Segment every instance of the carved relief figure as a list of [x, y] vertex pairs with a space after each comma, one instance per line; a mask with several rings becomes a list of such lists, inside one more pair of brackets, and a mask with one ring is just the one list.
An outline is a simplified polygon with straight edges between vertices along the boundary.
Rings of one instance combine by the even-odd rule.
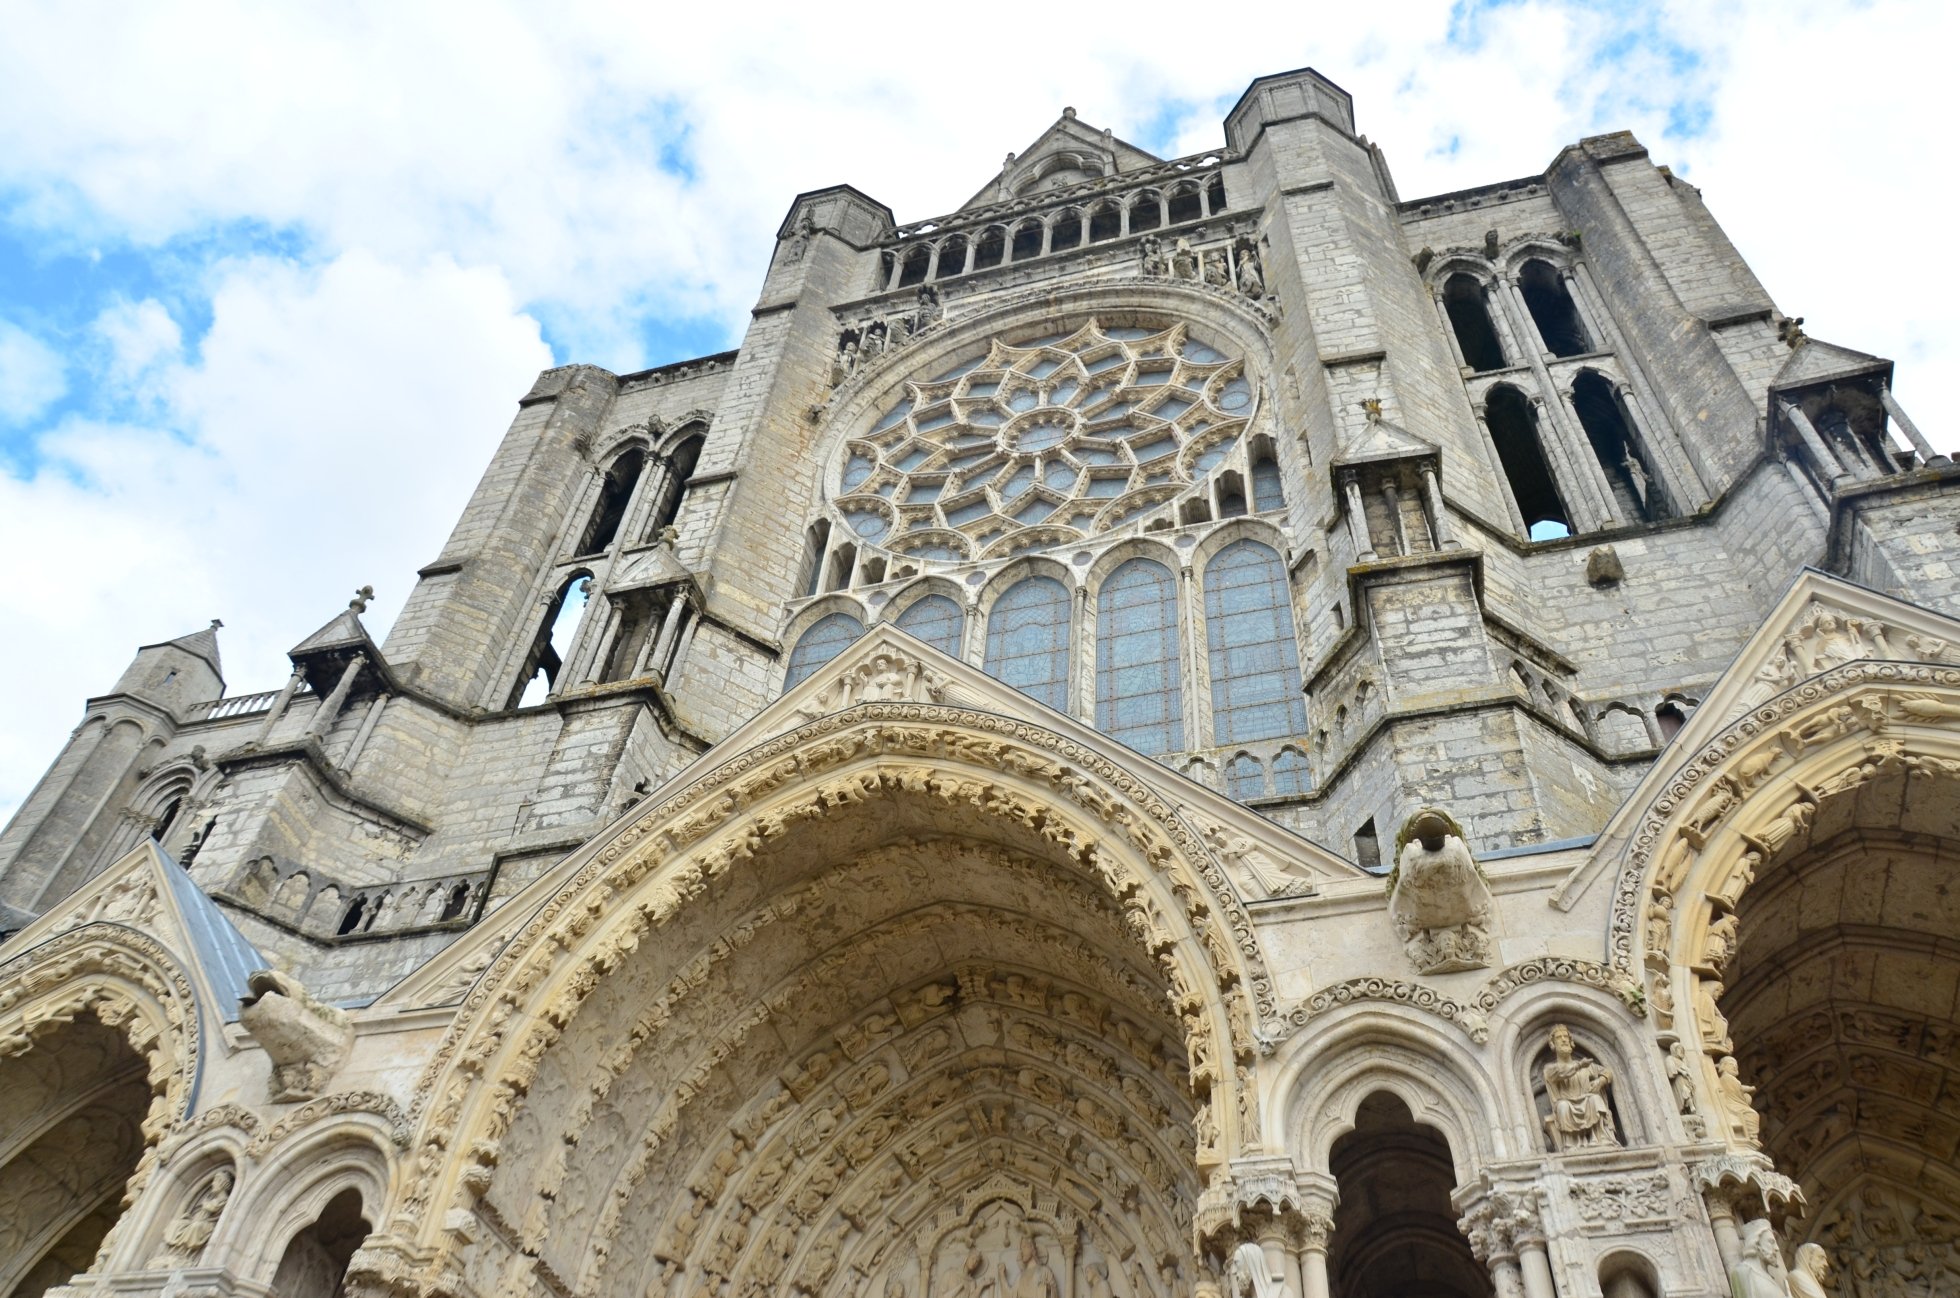
[[1732, 1298], [1790, 1298], [1790, 1290], [1784, 1280], [1784, 1270], [1774, 1231], [1768, 1220], [1756, 1219], [1743, 1225], [1743, 1257], [1730, 1271]]
[[1410, 959], [1425, 975], [1485, 967], [1488, 963], [1491, 898], [1487, 883], [1464, 841], [1461, 827], [1445, 813], [1432, 807], [1412, 816], [1398, 835], [1396, 864], [1388, 882], [1390, 917]]
[[1292, 1298], [1291, 1287], [1273, 1275], [1263, 1250], [1257, 1243], [1241, 1243], [1233, 1254], [1231, 1266], [1233, 1281], [1233, 1293], [1240, 1298]]
[[1011, 1288], [1008, 1284], [1004, 1266], [1000, 1268], [999, 1293], [1005, 1298], [1060, 1298], [1059, 1284], [1052, 1269], [1041, 1259], [1034, 1236], [1023, 1234], [1018, 1247], [1019, 1274]]
[[1144, 236], [1141, 242], [1141, 273], [1147, 277], [1161, 277], [1167, 274], [1168, 267], [1161, 240], [1157, 235], [1150, 234]]
[[1172, 269], [1177, 278], [1196, 280], [1199, 276], [1198, 255], [1192, 248], [1188, 238], [1178, 237], [1172, 256]]
[[1555, 1059], [1543, 1067], [1542, 1076], [1552, 1111], [1544, 1120], [1556, 1150], [1619, 1145], [1606, 1093], [1613, 1079], [1611, 1071], [1593, 1060], [1576, 1058], [1571, 1033], [1563, 1024], [1552, 1028], [1549, 1040]]
[[1250, 298], [1258, 299], [1265, 295], [1265, 288], [1260, 262], [1256, 251], [1250, 248], [1241, 250], [1238, 268], [1237, 287], [1242, 294]]
[[228, 1168], [219, 1171], [209, 1180], [193, 1201], [187, 1204], [165, 1234], [161, 1250], [149, 1263], [153, 1269], [173, 1268], [195, 1263], [202, 1255], [228, 1202], [234, 1183], [234, 1173]]
[[1673, 897], [1670, 893], [1656, 890], [1646, 907], [1646, 957], [1648, 965], [1663, 969], [1667, 968], [1672, 940]]
[[1731, 1132], [1734, 1137], [1753, 1146], [1759, 1143], [1761, 1119], [1750, 1101], [1756, 1089], [1740, 1081], [1738, 1061], [1731, 1055], [1724, 1055], [1718, 1062], [1717, 1093]]
[[1829, 1291], [1826, 1287], [1830, 1270], [1829, 1257], [1822, 1245], [1813, 1242], [1801, 1245], [1796, 1251], [1793, 1265], [1789, 1274], [1789, 1287], [1793, 1298], [1828, 1298]]

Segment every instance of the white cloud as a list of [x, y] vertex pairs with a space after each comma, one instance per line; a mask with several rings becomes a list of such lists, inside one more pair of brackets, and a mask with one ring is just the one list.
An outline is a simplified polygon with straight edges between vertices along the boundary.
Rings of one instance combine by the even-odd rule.
[[20, 327], [0, 320], [0, 424], [26, 424], [66, 392], [65, 362], [60, 353]]
[[[1167, 128], [1179, 152], [1217, 146], [1225, 113], [1254, 76], [1311, 63], [1354, 94], [1360, 129], [1383, 146], [1405, 197], [1535, 173], [1581, 134], [1626, 127], [1697, 185], [1779, 302], [1819, 336], [1900, 358], [1899, 392], [1941, 444], [1957, 440], [1940, 376], [1960, 366], [1960, 327], [1931, 292], [1920, 228], [1946, 192], [1934, 134], [1960, 9], [1930, 0], [1673, 0], [1660, 8], [1533, 0], [1474, 7], [1447, 0], [1278, 6], [1245, 18], [1146, 4], [1014, 18], [844, 22], [823, 7], [359, 2], [323, 9], [226, 1], [140, 6], [50, 0], [13, 7], [0, 53], [0, 185], [13, 231], [54, 248], [161, 251], [171, 289], [110, 283], [67, 356], [0, 326], [0, 418], [30, 419], [91, 370], [109, 397], [42, 435], [32, 478], [0, 477], [0, 619], [22, 631], [0, 648], [7, 680], [36, 682], [22, 721], [0, 732], [0, 813], [42, 770], [86, 695], [106, 687], [135, 645], [222, 618], [235, 689], [276, 685], [284, 650], [368, 580], [383, 593], [368, 619], [379, 630], [449, 526], [544, 354], [536, 318], [577, 358], [625, 370], [675, 357], [645, 354], [644, 323], [708, 316], [739, 338], [782, 216], [796, 191], [847, 181], [912, 220], [953, 209], [1068, 105], [1132, 141]], [[1706, 130], [1682, 130], [1673, 111], [1684, 100], [1707, 107]], [[50, 51], [88, 49], [88, 77]]]

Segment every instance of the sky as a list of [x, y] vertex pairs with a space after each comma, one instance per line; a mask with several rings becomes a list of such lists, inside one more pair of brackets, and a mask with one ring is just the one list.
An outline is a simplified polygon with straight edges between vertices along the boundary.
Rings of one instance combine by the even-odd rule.
[[1358, 128], [1385, 150], [1404, 199], [1538, 173], [1580, 136], [1631, 128], [1660, 162], [1694, 183], [1780, 305], [1816, 336], [1898, 360], [1897, 394], [1939, 448], [1954, 446], [1954, 402], [1931, 381], [1960, 362], [1960, 324], [1926, 284], [1953, 172], [1944, 90], [1960, 7], [1941, 2], [1435, 0], [1237, 6], [921, 7], [366, 1], [290, 5], [7, 0], [0, 54], [0, 762], [0, 821], [29, 793], [92, 697], [110, 690], [134, 650], [219, 619], [230, 693], [276, 688], [288, 673], [285, 652], [372, 583], [367, 625], [379, 638], [452, 525], [537, 369], [577, 360], [624, 372], [738, 346], [788, 203], [799, 191], [850, 182], [910, 222], [955, 209], [1064, 108], [1166, 158], [1221, 146], [1223, 116], [1255, 76], [1310, 64], [1354, 95]]

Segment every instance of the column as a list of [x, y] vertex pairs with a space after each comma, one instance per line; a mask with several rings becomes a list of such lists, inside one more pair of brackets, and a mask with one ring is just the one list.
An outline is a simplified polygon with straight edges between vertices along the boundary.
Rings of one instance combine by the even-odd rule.
[[351, 773], [391, 697], [385, 692], [380, 694], [372, 701], [350, 746], [340, 765], [342, 770]]
[[1530, 1229], [1520, 1231], [1517, 1238], [1518, 1259], [1522, 1277], [1524, 1298], [1558, 1298], [1549, 1261], [1545, 1236], [1535, 1226]]
[[1785, 401], [1780, 404], [1785, 417], [1795, 429], [1819, 470], [1834, 484], [1851, 476], [1846, 467], [1824, 441], [1819, 433], [1799, 408], [1791, 402]]
[[1356, 549], [1358, 563], [1376, 562], [1378, 556], [1373, 547], [1357, 478], [1352, 474], [1343, 475], [1342, 484], [1348, 510], [1348, 522], [1352, 540]]
[[1742, 1259], [1739, 1224], [1732, 1201], [1728, 1196], [1710, 1190], [1704, 1192], [1704, 1200], [1709, 1216], [1718, 1251], [1722, 1259], [1725, 1272], [1732, 1270]]
[[1300, 1272], [1299, 1291], [1304, 1298], [1331, 1298], [1327, 1264], [1327, 1249], [1333, 1228], [1332, 1211], [1333, 1205], [1330, 1201], [1323, 1210], [1313, 1207], [1304, 1208], [1298, 1222], [1297, 1234]]
[[364, 653], [357, 653], [347, 664], [329, 695], [320, 705], [306, 731], [307, 737], [317, 739], [324, 735], [337, 718], [354, 683], [367, 661]]
[[1624, 526], [1628, 521], [1622, 514], [1612, 490], [1610, 481], [1572, 400], [1569, 388], [1556, 388], [1560, 422], [1572, 430], [1570, 445], [1581, 461], [1576, 471], [1584, 478], [1603, 511], [1605, 521], [1612, 526]]
[[1890, 391], [1889, 384], [1881, 383], [1879, 395], [1883, 407], [1920, 456], [1922, 463], [1929, 466], [1946, 464], [1951, 462], [1949, 457], [1936, 453], [1930, 443], [1911, 420]]
[[942, 242], [936, 242], [931, 245], [926, 272], [922, 283], [931, 283], [937, 278], [940, 256], [943, 246]]
[[1432, 535], [1438, 550], [1458, 549], [1459, 543], [1455, 538], [1447, 517], [1435, 466], [1425, 464], [1422, 470], [1424, 493], [1428, 508]]
[[260, 726], [250, 742], [255, 745], [262, 744], [287, 710], [293, 697], [304, 682], [304, 670], [296, 664], [289, 678], [277, 695]]
[[[1630, 384], [1623, 380], [1614, 385], [1614, 394], [1627, 424], [1639, 441], [1639, 449], [1647, 452], [1647, 462], [1643, 467], [1651, 467], [1652, 473], [1647, 484], [1647, 499], [1644, 503], [1650, 520], [1663, 515], [1679, 512], [1672, 489], [1667, 487], [1666, 460], [1657, 448], [1655, 438]], [[1659, 493], [1661, 509], [1656, 509], [1655, 495]], [[1642, 458], [1635, 453], [1636, 460]]]
[[1460, 370], [1469, 371], [1471, 367], [1463, 353], [1454, 325], [1448, 314], [1447, 308], [1440, 294], [1432, 291], [1432, 302], [1437, 312], [1440, 324], [1448, 346], [1456, 363]]
[[688, 605], [684, 594], [676, 589], [671, 595], [668, 609], [648, 660], [651, 672], [664, 686], [670, 650], [678, 630], [681, 619]]
[[[1209, 707], [1200, 706], [1200, 700], [1209, 699], [1208, 679], [1201, 679], [1199, 672], [1200, 648], [1193, 635], [1184, 634], [1177, 637], [1180, 660], [1179, 684], [1182, 692], [1183, 742], [1187, 753], [1208, 746]], [[1195, 576], [1192, 566], [1186, 562], [1180, 566], [1177, 577], [1179, 606], [1189, 620], [1186, 625], [1202, 628], [1202, 620], [1195, 616], [1197, 610]]]
[[1399, 494], [1393, 481], [1385, 480], [1382, 485], [1382, 496], [1390, 515], [1399, 555], [1406, 556], [1412, 553], [1405, 523], [1400, 507]]

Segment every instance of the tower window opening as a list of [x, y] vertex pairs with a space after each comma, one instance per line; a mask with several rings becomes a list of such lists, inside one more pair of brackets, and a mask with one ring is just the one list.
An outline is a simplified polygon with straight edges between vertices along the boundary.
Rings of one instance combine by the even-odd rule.
[[1662, 704], [1656, 709], [1655, 718], [1664, 742], [1671, 740], [1685, 725], [1687, 717], [1680, 705], [1672, 700]]
[[952, 235], [940, 247], [934, 279], [943, 279], [964, 273], [967, 254], [967, 241], [964, 235]]
[[438, 918], [438, 922], [449, 921], [461, 917], [468, 899], [469, 889], [468, 884], [458, 883], [450, 891]]
[[1091, 217], [1089, 231], [1090, 242], [1098, 242], [1116, 238], [1121, 234], [1121, 210], [1112, 203], [1105, 203], [1097, 208]]
[[1660, 488], [1646, 462], [1622, 406], [1622, 399], [1605, 377], [1590, 369], [1579, 375], [1572, 388], [1572, 403], [1599, 463], [1625, 516], [1655, 522], [1668, 516]]
[[1504, 368], [1508, 363], [1490, 317], [1484, 286], [1470, 274], [1459, 273], [1449, 277], [1444, 286], [1443, 302], [1465, 362], [1473, 371], [1482, 372]]
[[1382, 863], [1380, 845], [1374, 819], [1370, 817], [1356, 830], [1352, 840], [1356, 862], [1364, 868], [1373, 871], [1379, 871]]
[[1226, 195], [1222, 175], [1214, 174], [1206, 186], [1206, 196], [1211, 214], [1222, 213], [1226, 208]]
[[1056, 219], [1050, 241], [1051, 252], [1074, 248], [1082, 244], [1083, 218], [1079, 212], [1072, 209], [1064, 212]]
[[1217, 486], [1218, 516], [1222, 519], [1244, 516], [1248, 511], [1243, 481], [1237, 471], [1227, 471], [1219, 475]]
[[1282, 478], [1270, 440], [1262, 437], [1254, 440], [1250, 452], [1250, 472], [1254, 512], [1261, 513], [1285, 508], [1285, 499]]
[[914, 247], [905, 254], [897, 287], [907, 287], [922, 283], [926, 280], [931, 257], [931, 249], [923, 244]]
[[183, 799], [180, 797], [171, 799], [158, 818], [150, 836], [153, 841], [163, 842], [172, 828], [181, 810]]
[[1153, 191], [1146, 191], [1133, 198], [1130, 207], [1130, 233], [1139, 233], [1160, 228], [1164, 222], [1160, 197]]
[[1018, 262], [1034, 258], [1041, 254], [1043, 245], [1043, 228], [1038, 221], [1030, 221], [1020, 226], [1015, 232], [1012, 243], [1012, 260]]
[[982, 233], [976, 246], [974, 264], [976, 270], [998, 266], [1004, 260], [1006, 243], [1005, 232], [999, 227], [990, 227]]
[[337, 929], [337, 935], [344, 936], [358, 931], [365, 914], [367, 906], [367, 898], [363, 895], [355, 898], [346, 911]]
[[828, 520], [819, 520], [806, 531], [806, 541], [803, 577], [798, 586], [802, 597], [807, 598], [817, 594], [821, 583], [824, 557], [829, 538], [830, 526]]
[[824, 586], [825, 591], [835, 591], [848, 588], [855, 574], [856, 562], [856, 548], [854, 544], [844, 543], [834, 548], [829, 559], [829, 570]]
[[1592, 345], [1575, 304], [1562, 277], [1548, 262], [1534, 258], [1523, 265], [1518, 280], [1520, 291], [1547, 349], [1559, 358], [1585, 354], [1592, 350]]
[[687, 492], [687, 481], [694, 475], [704, 444], [704, 437], [698, 433], [682, 440], [666, 458], [666, 474], [662, 486], [659, 503], [653, 513], [649, 535], [656, 537], [665, 528], [674, 524], [679, 517]]
[[1514, 387], [1500, 385], [1491, 389], [1486, 400], [1486, 423], [1529, 537], [1533, 540], [1547, 540], [1570, 536], [1572, 526], [1541, 445], [1536, 415], [1526, 397]]
[[1169, 201], [1168, 224], [1175, 225], [1197, 220], [1203, 215], [1201, 198], [1196, 186], [1187, 183], [1172, 194]]
[[636, 447], [619, 456], [603, 476], [598, 500], [578, 549], [578, 554], [590, 554], [604, 551], [613, 543], [626, 514], [644, 466], [645, 453]]
[[575, 642], [590, 598], [590, 574], [581, 573], [568, 580], [550, 603], [509, 704], [512, 708], [541, 704], [557, 686], [560, 674]]

